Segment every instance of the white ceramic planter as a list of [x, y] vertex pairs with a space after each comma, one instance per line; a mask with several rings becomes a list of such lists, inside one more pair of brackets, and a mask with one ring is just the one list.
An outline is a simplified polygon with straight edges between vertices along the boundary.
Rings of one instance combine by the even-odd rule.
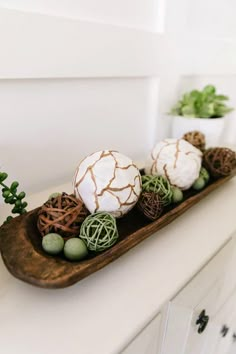
[[225, 117], [221, 118], [212, 119], [198, 118], [189, 118], [181, 116], [172, 116], [172, 138], [180, 138], [186, 133], [195, 130], [199, 131], [205, 134], [206, 140], [206, 147], [212, 147], [220, 145], [222, 135], [224, 130], [225, 122]]

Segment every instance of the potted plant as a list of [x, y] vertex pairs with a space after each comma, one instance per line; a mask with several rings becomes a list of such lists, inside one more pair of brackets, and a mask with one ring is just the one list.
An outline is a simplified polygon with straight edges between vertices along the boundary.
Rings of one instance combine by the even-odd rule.
[[211, 85], [207, 85], [201, 91], [195, 90], [185, 93], [182, 97], [172, 109], [170, 113], [173, 117], [172, 132], [172, 137], [176, 138], [180, 138], [187, 132], [197, 130], [205, 134], [208, 146], [217, 146], [219, 143], [224, 129], [225, 121], [225, 116], [234, 109], [227, 106], [225, 102], [229, 98], [224, 95], [216, 93], [216, 88]]

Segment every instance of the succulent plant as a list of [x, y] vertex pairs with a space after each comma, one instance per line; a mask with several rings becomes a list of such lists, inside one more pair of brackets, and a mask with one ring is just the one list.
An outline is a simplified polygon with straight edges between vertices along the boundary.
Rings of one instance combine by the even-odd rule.
[[224, 116], [233, 110], [232, 108], [228, 107], [225, 103], [229, 98], [227, 96], [216, 93], [216, 88], [211, 85], [207, 85], [201, 91], [195, 90], [185, 93], [182, 97], [172, 109], [170, 113], [173, 115], [178, 115], [187, 117], [208, 118], [219, 118]]

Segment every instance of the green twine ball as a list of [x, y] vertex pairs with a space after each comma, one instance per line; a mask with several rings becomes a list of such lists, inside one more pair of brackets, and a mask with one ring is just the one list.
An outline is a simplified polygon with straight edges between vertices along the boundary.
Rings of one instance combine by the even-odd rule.
[[149, 175], [146, 175], [142, 176], [142, 190], [146, 192], [152, 192], [157, 193], [160, 197], [162, 201], [164, 206], [169, 205], [172, 201], [172, 196], [173, 194], [171, 186], [168, 180], [165, 178], [161, 176]]
[[48, 198], [48, 200], [55, 198], [56, 198], [62, 194], [58, 192], [55, 192], [51, 194]]
[[46, 253], [53, 255], [59, 254], [63, 249], [64, 245], [64, 239], [58, 234], [54, 233], [50, 233], [46, 235], [45, 235], [42, 240], [42, 246]]
[[205, 186], [205, 182], [203, 178], [203, 177], [200, 176], [194, 183], [192, 187], [194, 187], [192, 188], [198, 191], [204, 188]]
[[173, 203], [178, 203], [182, 201], [183, 199], [183, 194], [182, 190], [181, 190], [177, 187], [172, 186], [172, 199]]
[[202, 177], [207, 185], [208, 181], [209, 182], [210, 177], [209, 172], [205, 169], [207, 168], [202, 167], [201, 168], [200, 172], [199, 177]]
[[87, 248], [85, 244], [81, 239], [77, 238], [72, 238], [68, 240], [67, 240], [64, 247], [64, 254], [66, 258], [72, 261], [77, 261], [81, 260], [87, 256], [88, 252]]
[[116, 224], [116, 220], [111, 214], [104, 212], [99, 212], [90, 215], [85, 219], [81, 226], [80, 231], [80, 238], [84, 241], [86, 245], [89, 250], [99, 252], [105, 250], [109, 248], [117, 241], [118, 237], [118, 232]]

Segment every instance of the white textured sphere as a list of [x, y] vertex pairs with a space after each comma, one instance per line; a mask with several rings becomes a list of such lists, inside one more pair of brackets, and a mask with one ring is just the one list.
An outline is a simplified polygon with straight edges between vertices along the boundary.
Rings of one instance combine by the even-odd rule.
[[88, 210], [92, 213], [99, 212], [108, 212], [117, 217], [121, 217], [134, 207], [138, 199], [141, 192], [141, 177], [138, 169], [132, 161], [131, 159], [115, 151], [109, 150], [105, 150], [94, 153], [87, 157], [79, 164], [74, 177], [73, 186], [76, 197], [83, 201]]
[[146, 164], [145, 172], [146, 174], [159, 175], [163, 176], [167, 178], [171, 184], [183, 190], [189, 189], [195, 181], [199, 176], [201, 166], [202, 158], [202, 152], [186, 141], [182, 139], [166, 139], [156, 144], [150, 155]]

